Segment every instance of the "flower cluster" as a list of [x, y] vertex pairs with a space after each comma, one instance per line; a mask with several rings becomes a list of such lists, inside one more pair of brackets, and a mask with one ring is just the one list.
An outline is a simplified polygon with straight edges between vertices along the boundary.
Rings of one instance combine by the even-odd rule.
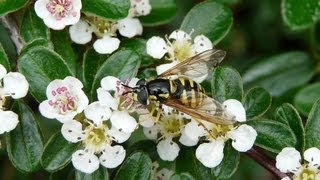
[[18, 115], [12, 111], [8, 110], [6, 106], [7, 106], [8, 98], [10, 97], [14, 99], [18, 99], [22, 98], [26, 96], [29, 88], [29, 85], [25, 77], [21, 73], [15, 72], [11, 72], [7, 73], [7, 71], [4, 66], [0, 64], [0, 118], [0, 122], [1, 120], [0, 129], [0, 134], [11, 131], [12, 130], [16, 127], [19, 121], [18, 120]]
[[[303, 155], [305, 162], [301, 164], [301, 156], [299, 152], [295, 148], [291, 147], [285, 147], [276, 157], [276, 166], [281, 172], [286, 173], [291, 173], [292, 175], [292, 179], [296, 180], [301, 179], [320, 179], [320, 169], [319, 171], [320, 163], [320, 151], [318, 148], [314, 147], [310, 148], [305, 151]], [[284, 180], [289, 180], [290, 178], [285, 176]]]
[[134, 17], [150, 14], [151, 8], [148, 0], [131, 0], [131, 7], [128, 15], [126, 18], [119, 20], [104, 19], [104, 18], [92, 16], [86, 16], [82, 17], [78, 23], [70, 27], [69, 31], [70, 35], [72, 41], [78, 44], [85, 44], [92, 40], [92, 33], [96, 34], [97, 39], [94, 43], [93, 46], [96, 51], [101, 54], [109, 54], [117, 50], [120, 44], [120, 41], [117, 37], [117, 30], [122, 36], [126, 37], [131, 38], [137, 35], [141, 35], [143, 30], [140, 20]]

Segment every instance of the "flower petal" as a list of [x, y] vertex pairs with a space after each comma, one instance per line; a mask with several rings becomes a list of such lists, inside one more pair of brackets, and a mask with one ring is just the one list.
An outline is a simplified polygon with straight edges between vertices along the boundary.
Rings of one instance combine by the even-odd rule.
[[118, 145], [112, 146], [106, 145], [105, 149], [103, 150], [102, 154], [99, 159], [101, 164], [107, 168], [114, 168], [118, 166], [122, 163], [125, 158], [126, 152], [124, 148], [122, 146]]
[[168, 48], [166, 43], [165, 40], [160, 37], [157, 36], [153, 36], [148, 40], [146, 44], [147, 54], [148, 54], [154, 58], [159, 59], [160, 59], [168, 52], [167, 48]]
[[37, 0], [34, 5], [35, 11], [37, 15], [38, 16], [43, 19], [44, 18], [48, 17], [50, 14], [51, 13], [47, 10], [46, 6], [49, 2], [49, 0]]
[[190, 35], [185, 32], [181, 30], [177, 30], [173, 31], [169, 36], [169, 39], [173, 39], [177, 41], [180, 41], [191, 40], [191, 39]]
[[169, 180], [170, 178], [174, 173], [174, 172], [166, 168], [162, 168], [161, 170], [156, 173], [156, 178], [154, 179], [159, 180]]
[[215, 167], [219, 165], [223, 159], [224, 154], [223, 153], [224, 145], [224, 141], [222, 140], [213, 140], [212, 142], [200, 144], [196, 150], [196, 156], [199, 161], [205, 166], [211, 168]]
[[197, 138], [190, 138], [187, 134], [186, 136], [185, 129], [182, 129], [181, 131], [181, 135], [179, 139], [179, 142], [186, 146], [194, 146], [198, 143], [199, 139]]
[[144, 135], [149, 139], [151, 139], [156, 140], [158, 136], [158, 134], [160, 130], [160, 128], [158, 124], [155, 125], [151, 127], [147, 127], [149, 128], [145, 127], [143, 129]]
[[61, 21], [56, 19], [55, 17], [50, 14], [45, 18], [43, 20], [46, 26], [54, 30], [60, 30], [64, 29], [66, 25], [62, 22]]
[[166, 138], [166, 139], [159, 141], [157, 147], [157, 151], [161, 159], [167, 161], [174, 161], [178, 155], [180, 150], [180, 149], [177, 143], [173, 142], [171, 138]]
[[97, 39], [94, 43], [93, 46], [96, 52], [98, 52], [100, 54], [110, 54], [119, 48], [120, 42], [121, 41], [117, 38], [109, 37], [110, 36], [105, 36], [101, 39]]
[[109, 92], [101, 88], [98, 88], [97, 90], [97, 94], [99, 102], [103, 105], [109, 107], [114, 110], [117, 110], [118, 108], [119, 103], [118, 99], [117, 99], [113, 97], [112, 96]]
[[194, 54], [197, 54], [213, 48], [213, 44], [212, 43], [206, 36], [202, 35], [199, 35], [194, 38], [194, 43], [192, 47], [194, 52], [196, 53]]
[[1, 64], [0, 65], [0, 81], [7, 73], [7, 71], [5, 67]]
[[245, 109], [242, 104], [238, 100], [234, 99], [229, 99], [225, 101], [224, 101], [222, 105], [224, 106], [225, 110], [235, 116], [235, 120], [239, 122], [245, 122], [246, 120], [246, 113]]
[[110, 135], [114, 141], [118, 143], [122, 143], [129, 139], [129, 138], [131, 135], [131, 133], [126, 133], [122, 131], [120, 131], [116, 128], [112, 126], [111, 129], [108, 130], [108, 135]]
[[13, 99], [18, 99], [26, 96], [28, 92], [29, 86], [29, 85], [25, 77], [25, 76], [20, 73], [16, 72], [10, 72], [4, 76], [3, 81], [3, 93], [7, 95], [11, 95]]
[[96, 126], [98, 126], [102, 124], [102, 122], [108, 120], [111, 116], [111, 111], [109, 107], [101, 104], [100, 102], [96, 101], [92, 103], [84, 110], [84, 112], [85, 116], [89, 119], [93, 121]]
[[146, 128], [150, 128], [150, 127], [154, 126], [154, 122], [153, 117], [149, 114], [142, 114], [144, 115], [139, 115], [139, 124], [144, 127]]
[[229, 136], [233, 141], [232, 140], [232, 145], [237, 151], [241, 152], [245, 152], [252, 148], [253, 145], [255, 141], [257, 134], [257, 133], [254, 128], [245, 124], [242, 125], [235, 129], [230, 131], [228, 134]]
[[113, 126], [121, 131], [125, 132], [126, 133], [131, 133], [135, 130], [137, 126], [137, 122], [136, 121], [133, 117], [129, 115], [127, 111], [114, 111], [112, 114], [110, 119]]
[[80, 141], [83, 140], [84, 136], [84, 134], [82, 130], [82, 125], [79, 121], [73, 120], [66, 123], [64, 123], [61, 129], [61, 132], [65, 139], [70, 142], [75, 143]]
[[304, 159], [309, 162], [309, 164], [313, 166], [318, 167], [320, 166], [320, 150], [318, 148], [314, 147], [307, 149], [304, 153]]
[[109, 91], [110, 90], [117, 91], [119, 87], [120, 88], [121, 86], [121, 82], [122, 84], [121, 80], [113, 76], [107, 76], [102, 79], [100, 85], [101, 83], [101, 87], [105, 90]]
[[149, 14], [152, 8], [149, 2], [149, 0], [131, 0], [131, 3], [132, 11], [134, 11], [134, 16], [144, 16]]
[[96, 155], [92, 154], [94, 153], [89, 153], [83, 150], [77, 150], [76, 152], [72, 154], [72, 163], [75, 168], [80, 171], [86, 173], [90, 174], [97, 170], [99, 167], [99, 160]]
[[184, 129], [184, 132], [186, 136], [190, 139], [194, 141], [198, 140], [200, 137], [204, 136], [206, 132], [204, 128], [205, 127], [200, 126], [199, 123], [193, 120], [186, 124], [186, 125]]
[[78, 44], [85, 44], [92, 40], [92, 30], [88, 23], [86, 21], [80, 20], [79, 22], [74, 25], [70, 26], [69, 31], [70, 37], [72, 41]]
[[300, 163], [301, 159], [301, 155], [300, 154], [295, 148], [291, 147], [287, 147], [283, 149], [282, 150], [276, 157], [276, 166], [280, 171], [285, 173], [294, 171], [299, 169], [301, 165]]
[[0, 110], [0, 134], [3, 134], [5, 132], [9, 132], [15, 128], [19, 122], [18, 119], [18, 115], [15, 113], [11, 111], [6, 111]]
[[119, 32], [121, 35], [126, 37], [131, 38], [137, 35], [141, 35], [143, 30], [142, 26], [139, 20], [140, 19], [128, 17], [124, 19], [118, 21], [117, 25]]
[[178, 61], [174, 61], [171, 63], [163, 64], [156, 67], [156, 70], [158, 75], [162, 74], [162, 73], [178, 64], [180, 63]]
[[58, 110], [53, 107], [54, 106], [49, 105], [49, 100], [44, 100], [46, 101], [41, 102], [39, 106], [39, 110], [42, 116], [47, 117], [45, 118], [53, 119], [55, 118], [62, 123], [65, 123], [72, 120], [77, 113], [78, 112], [70, 112], [66, 114], [60, 114]]

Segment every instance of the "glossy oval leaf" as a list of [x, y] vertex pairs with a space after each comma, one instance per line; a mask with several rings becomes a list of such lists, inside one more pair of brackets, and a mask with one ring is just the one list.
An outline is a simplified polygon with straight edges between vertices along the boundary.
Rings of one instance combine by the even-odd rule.
[[97, 72], [94, 79], [93, 84], [91, 91], [91, 96], [93, 100], [96, 95], [96, 89], [100, 86], [100, 82], [103, 77], [108, 76], [113, 76], [117, 77], [123, 81], [135, 77], [136, 75], [141, 62], [140, 57], [136, 52], [129, 50], [120, 50], [109, 57], [105, 63], [103, 63]]
[[320, 5], [319, 0], [282, 0], [282, 1], [281, 5], [282, 17], [284, 21], [291, 29], [296, 30], [306, 28], [312, 26], [316, 21], [320, 19]]
[[115, 177], [115, 180], [135, 180], [146, 179], [150, 179], [151, 175], [151, 170], [152, 164], [151, 160], [148, 155], [145, 154], [141, 152], [137, 152], [129, 156], [122, 165], [118, 171]]
[[200, 3], [193, 7], [188, 13], [185, 17], [181, 25], [180, 29], [184, 31], [188, 34], [192, 32], [192, 36], [196, 36], [202, 34], [208, 37], [212, 42], [215, 45], [225, 37], [231, 28], [233, 20], [231, 10], [223, 5], [219, 3], [215, 2], [205, 2]]
[[121, 19], [127, 17], [130, 6], [130, 1], [128, 0], [115, 0], [117, 1], [111, 0], [82, 0], [82, 11], [90, 15], [94, 15], [99, 16], [110, 19]]
[[189, 173], [181, 173], [177, 174], [177, 173], [173, 175], [170, 177], [170, 180], [195, 180], [194, 176], [193, 178]]
[[214, 71], [212, 75], [211, 85], [212, 91], [212, 97], [219, 101], [220, 102], [222, 102], [228, 99], [236, 99], [240, 101], [242, 101], [243, 91], [242, 80], [240, 75], [237, 71], [232, 68], [228, 67], [217, 67]]
[[320, 147], [320, 125], [320, 99], [318, 99], [314, 104], [310, 112], [305, 126], [306, 142], [306, 149], [313, 147]]
[[174, 0], [150, 0], [150, 4], [152, 8], [151, 12], [147, 16], [143, 16], [139, 17], [139, 18], [144, 26], [154, 26], [161, 25], [167, 23], [173, 19], [175, 17], [177, 9], [176, 1]]
[[192, 176], [197, 178], [198, 179], [212, 179], [210, 169], [201, 164], [200, 160], [199, 162], [195, 155], [195, 151], [192, 148], [188, 147], [182, 146], [180, 150], [179, 155], [176, 160], [176, 172], [179, 173], [190, 173]]
[[313, 105], [320, 96], [320, 83], [313, 83], [315, 84], [311, 84], [303, 88], [295, 95], [294, 100], [294, 104], [295, 106], [299, 111], [300, 112], [307, 116], [309, 113]]
[[76, 74], [76, 56], [71, 45], [71, 41], [69, 36], [69, 32], [65, 30], [61, 30], [59, 31], [51, 31], [51, 40], [54, 46], [54, 50], [64, 59], [70, 69], [71, 71], [72, 69], [73, 74]]
[[304, 84], [308, 82], [311, 78], [315, 72], [314, 61], [304, 52], [294, 51], [296, 52], [289, 52], [273, 56], [262, 60], [248, 68], [248, 69], [242, 76], [245, 88], [249, 88], [255, 86], [260, 86], [266, 89], [273, 96], [279, 96], [290, 89], [295, 88]]
[[272, 99], [270, 94], [264, 89], [260, 87], [257, 87], [250, 89], [245, 96], [243, 102], [243, 104], [246, 110], [246, 114], [247, 118], [254, 118], [263, 115], [269, 108], [271, 104]]
[[264, 120], [256, 119], [258, 120], [254, 120], [248, 121], [245, 123], [251, 126], [256, 130], [258, 135], [255, 142], [256, 145], [262, 148], [275, 153], [279, 153], [283, 148], [288, 147], [292, 147], [296, 146], [297, 140], [295, 136], [293, 131], [287, 126], [279, 122], [272, 120]]
[[84, 173], [76, 170], [75, 175], [75, 179], [78, 180], [108, 180], [109, 178], [108, 172], [107, 169], [102, 166], [100, 166], [99, 169], [94, 172], [90, 174]]
[[48, 40], [50, 39], [50, 32], [47, 26], [44, 24], [42, 19], [37, 16], [34, 10], [34, 7], [32, 6], [29, 8], [28, 8], [24, 14], [21, 25], [20, 30], [20, 34], [23, 39], [26, 42], [24, 43], [28, 43], [34, 40], [35, 39], [42, 38]]
[[0, 16], [2, 16], [6, 14], [17, 10], [23, 7], [23, 6], [27, 4], [28, 0], [1, 0], [0, 3]]
[[305, 140], [305, 133], [303, 125], [302, 120], [299, 115], [299, 114], [295, 108], [290, 104], [289, 103], [285, 103], [276, 110], [275, 116], [276, 120], [285, 124], [289, 126], [294, 133], [296, 137], [297, 141], [297, 143], [295, 147], [301, 151], [299, 152], [304, 152]]
[[72, 154], [78, 149], [78, 144], [74, 143], [71, 143], [65, 140], [65, 139], [61, 134], [60, 132], [59, 132], [55, 134], [50, 138], [45, 146], [44, 151], [41, 157], [41, 162], [42, 166], [46, 171], [53, 172], [57, 171], [63, 168], [70, 162]]
[[47, 48], [38, 46], [40, 47], [35, 47], [30, 49], [22, 54], [21, 55], [18, 61], [18, 67], [20, 72], [25, 76], [29, 83], [30, 87], [30, 91], [37, 101], [42, 101], [46, 99], [46, 87], [52, 80], [57, 79], [63, 79], [67, 76], [73, 75], [72, 74], [65, 61], [58, 54], [51, 50]]
[[216, 178], [217, 179], [228, 179], [232, 177], [232, 176], [236, 171], [238, 167], [240, 159], [240, 153], [232, 147], [231, 143], [229, 142], [225, 144], [224, 151], [224, 156], [222, 162], [216, 167], [212, 169], [212, 173]]
[[12, 110], [18, 114], [19, 118], [19, 123], [16, 128], [6, 135], [6, 140], [8, 155], [10, 160], [16, 168], [24, 172], [33, 172], [39, 169], [40, 165], [40, 159], [43, 149], [42, 135], [34, 115], [31, 109], [21, 100], [14, 102]]
[[6, 68], [7, 72], [11, 71], [10, 63], [7, 55], [4, 49], [3, 48], [3, 47], [0, 43], [0, 64], [4, 66]]

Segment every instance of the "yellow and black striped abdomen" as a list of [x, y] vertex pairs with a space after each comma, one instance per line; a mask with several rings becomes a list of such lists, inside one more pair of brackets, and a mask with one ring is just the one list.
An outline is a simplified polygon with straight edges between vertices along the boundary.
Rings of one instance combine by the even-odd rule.
[[174, 82], [176, 86], [176, 90], [173, 94], [173, 97], [180, 100], [181, 103], [186, 106], [189, 107], [195, 108], [201, 105], [205, 97], [206, 97], [205, 92], [202, 86], [199, 84], [190, 79], [182, 77], [178, 78], [179, 79], [174, 80]]

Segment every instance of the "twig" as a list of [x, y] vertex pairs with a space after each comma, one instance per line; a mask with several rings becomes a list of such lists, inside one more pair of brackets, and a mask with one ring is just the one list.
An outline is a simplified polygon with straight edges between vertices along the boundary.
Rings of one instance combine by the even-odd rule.
[[279, 179], [281, 179], [289, 175], [283, 173], [276, 168], [275, 165], [275, 161], [263, 153], [258, 147], [254, 146], [251, 150], [247, 151], [246, 153], [249, 157], [253, 159], [262, 166], [270, 172]]
[[23, 46], [23, 42], [20, 36], [19, 35], [19, 31], [17, 25], [13, 19], [8, 15], [1, 17], [1, 21], [4, 27], [6, 28], [9, 33], [10, 37], [16, 48], [17, 53], [19, 54]]

